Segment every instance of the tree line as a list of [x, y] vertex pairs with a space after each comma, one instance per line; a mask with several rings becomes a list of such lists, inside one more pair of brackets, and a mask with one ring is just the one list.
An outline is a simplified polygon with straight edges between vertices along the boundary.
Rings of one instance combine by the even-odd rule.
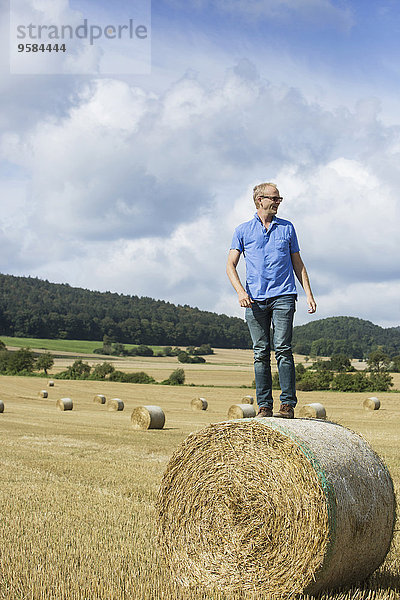
[[[392, 359], [380, 348], [368, 354], [366, 370], [362, 371], [357, 370], [352, 366], [349, 358], [344, 354], [333, 355], [330, 360], [317, 360], [307, 367], [302, 363], [296, 364], [296, 389], [303, 391], [320, 391], [329, 390], [345, 392], [378, 392], [389, 391], [393, 384], [393, 378], [389, 372], [400, 372], [400, 355]], [[278, 372], [273, 374], [273, 389], [280, 389]]]
[[98, 292], [72, 287], [67, 284], [56, 284], [30, 277], [20, 277], [0, 274], [0, 334], [9, 336], [54, 339], [100, 340], [107, 336], [114, 342], [144, 345], [183, 346], [199, 346], [209, 344], [214, 347], [237, 348], [250, 348], [251, 341], [246, 324], [242, 319], [200, 310], [186, 305], [175, 305], [171, 303], [146, 297], [141, 297], [108, 292]]
[[383, 328], [369, 321], [353, 317], [342, 316], [338, 317], [331, 317], [311, 322], [294, 328], [293, 346], [296, 353], [314, 357], [323, 356], [331, 356], [337, 354], [345, 354], [350, 357], [360, 359], [365, 358], [372, 352], [381, 347], [390, 358], [400, 354], [400, 327]]
[[[99, 292], [73, 287], [67, 284], [55, 284], [35, 278], [0, 274], [0, 335], [54, 339], [99, 340], [108, 339], [110, 344], [132, 344], [144, 346], [155, 345], [175, 347], [200, 347], [205, 344], [218, 348], [251, 348], [251, 340], [246, 323], [240, 318], [204, 311], [185, 305], [176, 305], [162, 300], [107, 292]], [[383, 328], [368, 321], [353, 317], [341, 316], [317, 320], [294, 328], [293, 347], [295, 353], [316, 357], [342, 353], [353, 358], [364, 358], [380, 346], [391, 358], [400, 354], [400, 327]]]

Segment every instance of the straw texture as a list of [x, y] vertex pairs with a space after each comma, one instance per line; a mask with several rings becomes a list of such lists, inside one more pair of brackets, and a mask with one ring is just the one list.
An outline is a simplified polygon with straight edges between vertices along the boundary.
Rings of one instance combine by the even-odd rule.
[[389, 548], [393, 533], [395, 510], [393, 485], [386, 467], [360, 436], [336, 424], [312, 419], [283, 420], [276, 418], [259, 418], [213, 424], [189, 436], [172, 456], [163, 478], [158, 497], [158, 518], [161, 548], [172, 575], [183, 586], [197, 585], [229, 591], [256, 592], [261, 599], [289, 598], [301, 592], [315, 594], [322, 590], [350, 584], [364, 579], [382, 563]]
[[102, 404], [102, 405], [106, 403], [106, 398], [105, 396], [101, 394], [98, 394], [94, 396], [93, 401], [95, 403]]
[[312, 403], [305, 405], [300, 409], [299, 414], [300, 417], [326, 419], [326, 412], [325, 408], [322, 404], [318, 403]]
[[149, 405], [144, 406], [136, 407], [133, 411], [131, 415], [131, 423], [133, 428], [138, 430], [157, 429], [163, 429], [165, 422], [165, 416], [163, 410], [159, 406]]
[[242, 404], [254, 404], [254, 397], [250, 395], [247, 395], [243, 397], [241, 401]]
[[192, 410], [196, 411], [201, 410], [207, 410], [208, 406], [208, 403], [206, 399], [201, 397], [198, 397], [191, 400], [191, 406]]
[[250, 418], [255, 416], [255, 410], [253, 406], [249, 404], [234, 404], [229, 408], [228, 413], [228, 419], [235, 419]]
[[4, 411], [5, 406], [3, 401], [0, 400], [0, 413], [3, 413]]
[[364, 400], [363, 405], [364, 409], [367, 410], [379, 410], [380, 406], [380, 402], [378, 398], [374, 397], [372, 397]]
[[38, 393], [39, 397], [43, 398], [47, 398], [48, 397], [48, 393], [47, 390], [42, 390]]
[[62, 411], [73, 410], [73, 401], [69, 398], [64, 398], [57, 400], [56, 405], [58, 409]]
[[123, 411], [124, 409], [124, 403], [121, 399], [117, 398], [113, 398], [115, 399], [112, 399], [107, 402], [107, 406], [109, 411]]

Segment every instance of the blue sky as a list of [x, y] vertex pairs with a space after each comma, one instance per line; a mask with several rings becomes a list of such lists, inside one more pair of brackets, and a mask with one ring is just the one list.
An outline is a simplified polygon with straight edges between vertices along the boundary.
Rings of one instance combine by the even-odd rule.
[[[308, 316], [304, 296], [300, 290], [296, 323], [334, 315], [352, 315], [386, 326], [400, 325], [400, 279], [398, 261], [400, 116], [399, 111], [399, 51], [400, 7], [396, 1], [270, 0], [153, 0], [151, 11], [151, 74], [120, 74], [120, 63], [133, 52], [129, 45], [120, 45], [112, 58], [115, 72], [85, 74], [11, 74], [7, 56], [8, 10], [3, 4], [0, 34], [4, 44], [1, 61], [0, 154], [1, 218], [0, 225], [0, 272], [31, 275], [86, 288], [144, 295], [233, 315], [243, 315], [225, 274], [225, 262], [234, 226], [253, 217], [252, 187], [261, 181], [276, 181], [284, 198], [278, 214], [294, 222], [318, 305], [316, 316]], [[135, 2], [108, 3], [55, 0], [43, 0], [44, 11], [76, 24], [82, 18], [122, 21], [135, 13]]]

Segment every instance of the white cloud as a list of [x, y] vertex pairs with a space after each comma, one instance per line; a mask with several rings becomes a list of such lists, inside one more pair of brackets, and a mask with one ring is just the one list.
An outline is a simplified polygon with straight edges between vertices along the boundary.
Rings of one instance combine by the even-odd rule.
[[[25, 133], [7, 133], [0, 148], [4, 159], [20, 167], [25, 176], [14, 183], [19, 208], [25, 215], [14, 232], [3, 226], [4, 242], [14, 249], [19, 240], [25, 240], [14, 264], [10, 255], [11, 272], [38, 275], [54, 281], [68, 281], [71, 285], [150, 296], [232, 314], [242, 314], [225, 274], [225, 262], [234, 226], [252, 217], [251, 188], [260, 181], [276, 180], [285, 199], [279, 215], [294, 221], [319, 305], [319, 315], [350, 314], [390, 323], [400, 320], [398, 305], [390, 304], [398, 287], [397, 250], [399, 129], [386, 127], [379, 121], [379, 107], [374, 99], [365, 100], [354, 112], [344, 109], [328, 111], [307, 102], [299, 91], [263, 81], [249, 64], [242, 67], [229, 71], [223, 80], [210, 87], [191, 75], [182, 78], [162, 94], [155, 94], [114, 79], [103, 79], [83, 87], [79, 95], [72, 98], [67, 114], [44, 119]], [[3, 177], [3, 190], [9, 190], [3, 211], [11, 223], [15, 212], [9, 178]], [[302, 296], [296, 321], [301, 322], [308, 318]], [[368, 292], [368, 303], [360, 304], [363, 294]]]

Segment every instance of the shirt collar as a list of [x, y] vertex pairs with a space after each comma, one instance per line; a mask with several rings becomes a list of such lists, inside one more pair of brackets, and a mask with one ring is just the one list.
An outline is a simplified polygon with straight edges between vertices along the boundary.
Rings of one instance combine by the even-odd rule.
[[[276, 216], [274, 216], [272, 217], [271, 226], [272, 224], [273, 223], [278, 223], [278, 220]], [[254, 216], [262, 225], [262, 222], [257, 212], [254, 215]]]

